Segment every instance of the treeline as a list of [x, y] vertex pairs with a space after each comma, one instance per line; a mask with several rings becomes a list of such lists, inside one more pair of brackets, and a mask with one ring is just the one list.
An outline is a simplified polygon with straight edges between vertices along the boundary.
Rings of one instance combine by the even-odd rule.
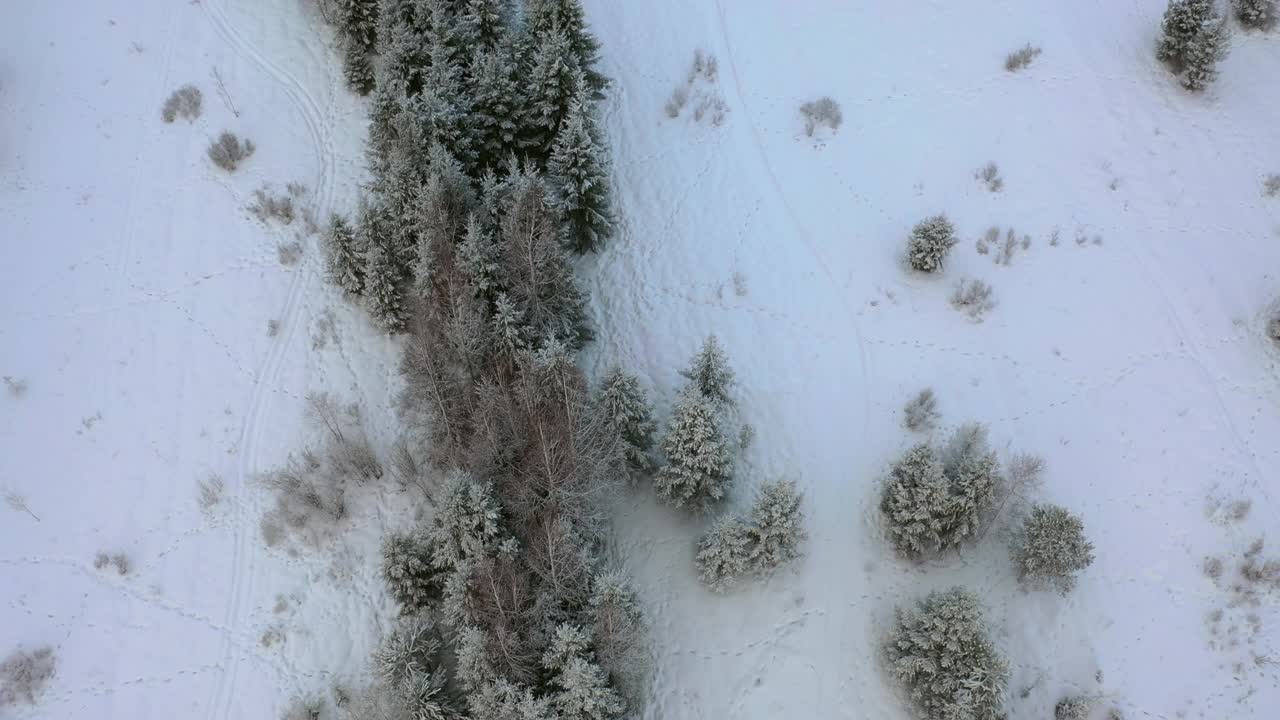
[[613, 229], [605, 152], [595, 114], [607, 82], [596, 68], [598, 47], [575, 0], [341, 0], [332, 17], [344, 38], [348, 78], [354, 90], [370, 93], [369, 164], [372, 180], [356, 219], [334, 217], [328, 236], [328, 263], [332, 280], [366, 305], [380, 325], [404, 337], [402, 414], [407, 436], [392, 464], [405, 486], [421, 488], [434, 507], [431, 523], [387, 538], [382, 569], [404, 616], [378, 653], [381, 683], [360, 702], [364, 715], [411, 718], [613, 718], [635, 709], [645, 673], [644, 626], [629, 581], [610, 563], [606, 494], [627, 472], [627, 444], [575, 364], [575, 354], [590, 338], [584, 295], [571, 268], [572, 254], [597, 250]]

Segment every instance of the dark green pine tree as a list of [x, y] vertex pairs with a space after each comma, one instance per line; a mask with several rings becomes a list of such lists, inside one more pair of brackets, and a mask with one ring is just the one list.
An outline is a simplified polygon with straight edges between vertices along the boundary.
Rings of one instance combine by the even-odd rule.
[[462, 0], [457, 19], [457, 35], [464, 44], [463, 49], [474, 58], [481, 52], [493, 49], [498, 46], [509, 33], [513, 15], [512, 0]]
[[521, 128], [519, 119], [523, 106], [518, 64], [512, 42], [505, 42], [492, 49], [483, 51], [477, 57], [472, 69], [471, 91], [472, 103], [472, 122], [475, 130], [477, 166], [483, 170], [496, 169], [517, 149], [517, 141]]
[[393, 333], [401, 332], [405, 329], [407, 316], [403, 300], [402, 276], [399, 266], [385, 249], [375, 243], [368, 250], [366, 256], [367, 274], [365, 288], [365, 296], [370, 312], [378, 324], [386, 330]]
[[349, 294], [358, 295], [363, 292], [365, 280], [364, 259], [359, 247], [354, 231], [344, 217], [335, 213], [332, 217], [326, 239], [326, 259], [327, 271], [332, 282]]
[[524, 9], [527, 30], [532, 36], [539, 37], [557, 27], [564, 33], [570, 51], [583, 71], [587, 85], [598, 100], [602, 96], [602, 90], [607, 84], [607, 79], [597, 71], [600, 42], [587, 30], [584, 10], [579, 0], [525, 0]]
[[545, 161], [572, 103], [578, 95], [584, 81], [582, 71], [572, 54], [568, 52], [568, 42], [565, 35], [557, 27], [539, 35], [539, 42], [534, 52], [528, 69], [521, 137], [521, 143], [538, 161]]
[[339, 9], [339, 25], [345, 40], [345, 73], [349, 86], [361, 95], [367, 95], [375, 86], [374, 70], [371, 55], [376, 49], [378, 16], [378, 0], [342, 0]]
[[579, 254], [598, 250], [612, 233], [614, 221], [605, 156], [597, 142], [592, 105], [579, 99], [573, 102], [553, 146], [548, 166], [548, 172], [552, 206], [560, 213], [562, 221], [562, 242]]

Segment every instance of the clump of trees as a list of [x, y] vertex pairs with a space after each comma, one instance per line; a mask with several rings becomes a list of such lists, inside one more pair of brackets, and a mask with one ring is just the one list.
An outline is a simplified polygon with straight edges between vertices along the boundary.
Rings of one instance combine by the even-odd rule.
[[749, 575], [766, 575], [799, 557], [801, 545], [808, 535], [803, 526], [802, 497], [793, 480], [779, 480], [762, 484], [747, 517], [724, 516], [701, 539], [696, 557], [701, 581], [715, 591], [720, 592], [731, 588], [743, 577]]
[[1225, 18], [1219, 16], [1213, 0], [1171, 0], [1162, 18], [1161, 35], [1157, 48], [1157, 57], [1177, 75], [1185, 88], [1192, 91], [1202, 90], [1217, 77], [1217, 62], [1225, 57], [1227, 50], [1227, 29]]
[[[593, 393], [576, 363], [576, 353], [592, 336], [571, 255], [599, 249], [613, 233], [613, 215], [596, 106], [607, 83], [595, 68], [598, 50], [577, 0], [524, 0], [518, 12], [509, 0], [386, 2], [341, 0], [338, 5], [351, 85], [370, 94], [369, 192], [355, 218], [333, 218], [326, 240], [328, 275], [388, 332], [403, 333], [401, 416], [406, 430], [392, 466], [406, 488], [417, 488], [435, 506], [430, 522], [386, 538], [381, 569], [404, 617], [375, 660], [383, 670], [380, 684], [361, 703], [413, 717], [533, 718], [617, 718], [639, 698], [645, 672], [644, 621], [628, 581], [608, 561], [608, 527], [603, 502], [621, 477], [650, 471], [654, 425], [639, 382], [620, 368]], [[376, 57], [372, 81], [363, 63]]]

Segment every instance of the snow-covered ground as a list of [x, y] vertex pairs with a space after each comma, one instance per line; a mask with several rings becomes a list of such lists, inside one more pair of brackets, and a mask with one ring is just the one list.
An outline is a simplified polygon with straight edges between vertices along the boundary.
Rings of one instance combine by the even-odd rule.
[[[1201, 97], [1184, 93], [1153, 57], [1163, 1], [852, 3], [841, 0], [659, 0], [643, 3], [587, 0], [588, 17], [603, 43], [604, 69], [615, 81], [605, 112], [625, 232], [590, 269], [600, 338], [591, 352], [597, 366], [619, 360], [651, 378], [661, 407], [670, 406], [682, 367], [706, 333], [718, 333], [738, 371], [742, 412], [758, 431], [736, 501], [747, 503], [753, 480], [793, 476], [807, 493], [809, 554], [796, 571], [721, 598], [699, 588], [692, 569], [693, 544], [703, 525], [681, 519], [639, 492], [622, 533], [650, 607], [658, 655], [651, 718], [907, 717], [903, 704], [880, 672], [878, 648], [894, 607], [935, 588], [963, 582], [980, 594], [1012, 667], [1010, 717], [1048, 718], [1058, 697], [1075, 692], [1101, 696], [1133, 717], [1271, 718], [1280, 702], [1280, 598], [1265, 594], [1257, 607], [1239, 606], [1201, 572], [1205, 555], [1224, 558], [1223, 588], [1236, 581], [1237, 563], [1252, 539], [1280, 529], [1280, 365], [1261, 332], [1262, 310], [1280, 296], [1280, 200], [1261, 197], [1262, 176], [1280, 170], [1280, 34], [1236, 33], [1220, 79]], [[1017, 590], [1003, 540], [994, 534], [959, 559], [917, 568], [895, 560], [877, 525], [878, 480], [912, 439], [900, 426], [902, 404], [926, 385], [937, 390], [946, 422], [987, 421], [997, 447], [1044, 455], [1049, 466], [1040, 497], [1081, 512], [1098, 557], [1069, 598]], [[913, 223], [938, 211], [950, 214], [962, 238], [941, 278], [903, 273], [898, 257]], [[999, 305], [978, 325], [949, 306], [952, 285], [964, 275], [991, 282]], [[700, 79], [678, 119], [662, 109], [699, 48], [718, 59], [718, 80]], [[806, 139], [797, 107], [825, 94], [843, 105], [839, 132]], [[1006, 267], [975, 251], [975, 241], [996, 225], [1032, 238]], [[1044, 50], [1025, 71], [1005, 72], [1005, 54], [1029, 42]], [[719, 97], [728, 111], [720, 127], [693, 116], [702, 99]], [[1005, 189], [988, 193], [973, 172], [997, 162]], [[1242, 521], [1214, 503], [1253, 502]]]
[[[745, 504], [754, 480], [791, 475], [807, 493], [809, 555], [795, 570], [721, 598], [694, 580], [691, 551], [702, 526], [657, 506], [643, 489], [628, 501], [620, 535], [649, 607], [657, 658], [648, 718], [907, 717], [878, 664], [878, 647], [895, 605], [959, 582], [979, 591], [1012, 667], [1011, 717], [1046, 717], [1064, 693], [1098, 694], [1133, 717], [1271, 718], [1280, 700], [1280, 614], [1274, 594], [1243, 603], [1229, 588], [1252, 539], [1274, 531], [1280, 506], [1280, 358], [1260, 334], [1263, 309], [1280, 297], [1280, 199], [1261, 198], [1261, 177], [1280, 170], [1280, 35], [1237, 33], [1220, 79], [1202, 96], [1186, 95], [1152, 59], [1162, 2], [851, 3], [838, 0], [586, 0], [613, 86], [605, 109], [624, 231], [603, 255], [586, 263], [599, 333], [591, 363], [621, 361], [648, 376], [665, 411], [683, 365], [706, 333], [718, 333], [739, 372], [739, 407], [757, 430], [735, 502]], [[291, 695], [321, 692], [359, 669], [389, 609], [369, 555], [380, 531], [403, 511], [393, 492], [356, 503], [354, 529], [317, 554], [266, 547], [258, 523], [270, 500], [252, 481], [310, 438], [302, 423], [303, 397], [316, 390], [362, 404], [379, 442], [393, 435], [394, 347], [324, 283], [315, 236], [250, 215], [254, 189], [302, 182], [315, 217], [353, 208], [360, 174], [364, 110], [343, 85], [329, 33], [301, 0], [137, 0], [127, 3], [11, 3], [0, 11], [0, 237], [9, 253], [0, 307], [0, 427], [0, 566], [0, 651], [53, 644], [60, 664], [41, 705], [1, 709], [18, 717], [275, 717]], [[1019, 591], [997, 533], [959, 559], [916, 568], [893, 558], [876, 522], [877, 481], [912, 438], [899, 426], [902, 403], [926, 385], [938, 391], [946, 423], [985, 421], [1001, 450], [1041, 453], [1049, 464], [1042, 496], [1082, 513], [1099, 558], [1070, 597]], [[935, 212], [948, 212], [963, 237], [941, 278], [904, 274], [898, 257], [911, 224]], [[949, 307], [952, 285], [964, 275], [991, 282], [999, 304], [978, 324]], [[204, 148], [224, 128], [254, 140], [258, 151], [233, 175], [212, 167]], [[844, 106], [840, 130], [805, 138], [797, 105], [826, 94]], [[717, 78], [700, 77], [677, 119], [662, 110], [699, 48], [718, 59]], [[162, 100], [185, 82], [203, 90], [204, 114], [194, 123], [160, 121]], [[974, 249], [989, 226], [1032, 237], [1006, 267]], [[1005, 72], [1004, 54], [1028, 42], [1044, 49], [1027, 70]], [[216, 473], [226, 485], [223, 502], [202, 510], [198, 482]], [[988, 193], [973, 172], [995, 161], [1005, 188]], [[127, 554], [131, 572], [94, 567], [97, 552]], [[301, 237], [302, 262], [283, 266], [276, 247]], [[1218, 584], [1201, 571], [1206, 555], [1225, 560]]]
[[[55, 646], [58, 671], [39, 707], [0, 708], [5, 717], [276, 717], [291, 695], [321, 691], [363, 664], [388, 608], [370, 552], [393, 502], [356, 504], [353, 532], [323, 552], [295, 555], [265, 546], [258, 523], [270, 499], [252, 480], [306, 442], [302, 399], [313, 390], [363, 404], [370, 419], [388, 427], [396, 358], [390, 343], [335, 294], [324, 280], [317, 239], [299, 218], [288, 226], [258, 221], [246, 209], [258, 187], [304, 183], [306, 203], [317, 218], [353, 208], [362, 165], [364, 109], [343, 83], [330, 32], [296, 0], [135, 0], [112, 3], [6, 3], [0, 10], [0, 235], [8, 258], [0, 300], [0, 374], [27, 388], [22, 394], [0, 390], [0, 491], [24, 499], [32, 514], [0, 504], [0, 657], [17, 647]], [[253, 140], [258, 150], [234, 175], [215, 168], [204, 154], [209, 141], [225, 128]], [[204, 114], [193, 123], [162, 123], [160, 105], [173, 90], [189, 82], [202, 90]], [[224, 500], [207, 512], [200, 507], [198, 483], [214, 473], [225, 483]], [[128, 574], [94, 566], [96, 553], [125, 552], [133, 567]], [[298, 265], [282, 265], [276, 246], [300, 240], [305, 251]]]

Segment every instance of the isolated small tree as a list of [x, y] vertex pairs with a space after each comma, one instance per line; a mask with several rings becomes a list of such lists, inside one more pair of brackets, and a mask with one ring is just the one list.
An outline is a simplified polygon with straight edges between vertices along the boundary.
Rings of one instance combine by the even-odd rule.
[[345, 292], [354, 295], [362, 294], [364, 290], [365, 277], [364, 258], [358, 246], [354, 231], [344, 217], [335, 213], [331, 219], [326, 238], [326, 262], [328, 274], [331, 281]]
[[1008, 680], [1008, 667], [988, 637], [977, 598], [967, 590], [958, 588], [932, 593], [911, 609], [898, 609], [895, 625], [886, 645], [891, 672], [905, 687], [922, 716], [930, 718], [964, 720], [996, 720], [1004, 717], [1001, 712], [1002, 696]]
[[807, 536], [803, 523], [804, 518], [801, 506], [802, 496], [793, 480], [779, 480], [765, 483], [760, 487], [750, 512], [748, 525], [749, 557], [753, 571], [760, 573], [766, 573], [800, 556], [800, 546]]
[[1236, 15], [1241, 24], [1247, 27], [1258, 29], [1270, 28], [1276, 23], [1277, 15], [1277, 5], [1276, 0], [1234, 0]]
[[681, 375], [688, 379], [692, 387], [709, 400], [721, 405], [732, 404], [729, 394], [734, 384], [735, 376], [729, 365], [728, 360], [715, 335], [709, 335], [704, 341], [702, 348], [693, 358], [689, 367], [681, 371]]
[[1047, 585], [1065, 594], [1074, 587], [1077, 574], [1087, 568], [1094, 561], [1093, 546], [1084, 536], [1082, 520], [1063, 507], [1045, 504], [1033, 506], [1014, 542], [1011, 553], [1021, 581], [1030, 583]]
[[607, 420], [620, 439], [624, 457], [631, 472], [638, 475], [648, 474], [654, 469], [655, 463], [649, 453], [654, 443], [655, 424], [652, 418], [652, 409], [637, 377], [616, 366], [606, 373], [599, 392], [599, 400]]
[[440, 599], [442, 580], [433, 562], [429, 538], [419, 532], [392, 533], [384, 539], [382, 547], [382, 573], [392, 597], [400, 604], [403, 613], [411, 614], [427, 608]]
[[722, 592], [733, 587], [741, 577], [749, 573], [752, 567], [751, 548], [751, 530], [747, 523], [738, 517], [727, 516], [719, 519], [700, 540], [696, 557], [700, 581], [714, 591]]
[[563, 241], [577, 253], [593, 252], [599, 249], [612, 233], [614, 220], [605, 156], [597, 142], [592, 114], [593, 104], [580, 97], [570, 104], [566, 118], [553, 144], [547, 168], [550, 191], [550, 204], [561, 216]]
[[912, 398], [904, 408], [904, 425], [911, 431], [923, 431], [932, 430], [940, 417], [937, 407], [937, 397], [931, 388], [925, 388]]
[[942, 269], [945, 257], [950, 250], [958, 242], [953, 224], [943, 215], [936, 215], [920, 222], [914, 227], [908, 240], [907, 259], [911, 268], [921, 272], [933, 273]]
[[732, 480], [732, 463], [720, 425], [720, 414], [713, 401], [696, 391], [686, 391], [676, 405], [662, 446], [668, 463], [660, 469], [655, 479], [655, 486], [660, 499], [678, 508], [687, 507], [703, 513], [725, 497]]
[[402, 331], [405, 327], [407, 316], [403, 303], [403, 292], [400, 270], [393, 258], [379, 244], [373, 244], [366, 252], [366, 273], [364, 293], [369, 309], [375, 320], [386, 330], [393, 333]]

